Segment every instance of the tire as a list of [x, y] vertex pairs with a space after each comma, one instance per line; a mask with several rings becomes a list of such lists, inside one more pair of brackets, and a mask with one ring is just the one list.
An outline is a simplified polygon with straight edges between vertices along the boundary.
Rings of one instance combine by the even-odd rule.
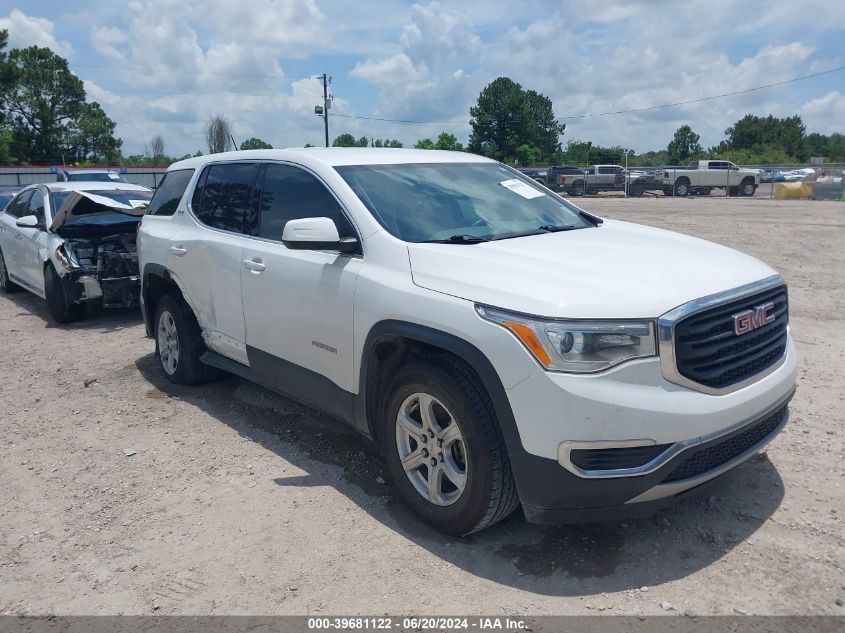
[[7, 294], [19, 291], [21, 288], [10, 279], [2, 251], [0, 249], [0, 290]]
[[[519, 500], [505, 445], [490, 398], [477, 376], [469, 367], [456, 359], [446, 358], [409, 363], [398, 372], [390, 388], [379, 429], [379, 439], [391, 476], [404, 500], [418, 516], [438, 530], [455, 535], [466, 535], [488, 527], [504, 519], [517, 507]], [[417, 464], [406, 471], [402, 464], [403, 457], [417, 460]], [[430, 402], [428, 418], [432, 423], [425, 423], [420, 406]], [[437, 479], [434, 485], [430, 484], [432, 473]]]
[[631, 197], [642, 197], [644, 192], [644, 190], [638, 187], [634, 187], [636, 188], [629, 188], [628, 192], [628, 196]]
[[47, 264], [44, 270], [44, 281], [45, 295], [49, 312], [54, 321], [58, 323], [68, 323], [82, 319], [85, 315], [85, 303], [73, 303], [70, 296], [70, 290], [66, 281], [60, 277], [52, 264]]
[[739, 195], [748, 197], [753, 196], [755, 192], [757, 187], [753, 181], [745, 181], [740, 184], [739, 190]]
[[174, 384], [189, 385], [205, 382], [214, 377], [214, 371], [200, 361], [200, 357], [206, 350], [197, 321], [191, 310], [181, 298], [168, 294], [161, 298], [157, 305], [154, 324], [154, 336], [156, 343], [155, 355], [166, 378]]
[[688, 180], [684, 179], [679, 179], [675, 184], [675, 195], [681, 197], [687, 197], [690, 193], [690, 184]]
[[576, 181], [573, 185], [568, 192], [571, 196], [576, 197], [581, 197], [585, 195], [586, 191], [586, 187], [584, 181]]

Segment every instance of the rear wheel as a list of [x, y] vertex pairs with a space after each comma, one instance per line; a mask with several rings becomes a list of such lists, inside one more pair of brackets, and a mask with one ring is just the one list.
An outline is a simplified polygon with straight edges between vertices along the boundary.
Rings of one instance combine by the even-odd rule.
[[209, 380], [213, 375], [213, 369], [200, 362], [200, 357], [205, 351], [200, 329], [193, 314], [183, 300], [173, 295], [166, 295], [159, 300], [156, 311], [155, 324], [156, 356], [167, 379], [176, 384], [197, 384]]
[[44, 286], [48, 309], [52, 318], [58, 323], [67, 323], [79, 320], [85, 316], [85, 303], [75, 303], [71, 300], [70, 289], [66, 280], [60, 277], [52, 264], [47, 264], [44, 271]]
[[8, 272], [2, 250], [0, 250], [0, 289], [5, 293], [17, 292], [20, 288], [18, 285], [11, 281]]
[[409, 364], [400, 370], [392, 383], [380, 428], [379, 438], [391, 475], [405, 501], [423, 520], [440, 530], [457, 535], [465, 535], [485, 528], [507, 517], [518, 504], [518, 497], [503, 438], [497, 424], [491, 401], [476, 375], [458, 360], [447, 359], [439, 362], [426, 361]]
[[690, 194], [690, 183], [685, 179], [679, 179], [675, 184], [675, 195], [682, 197], [684, 197]]

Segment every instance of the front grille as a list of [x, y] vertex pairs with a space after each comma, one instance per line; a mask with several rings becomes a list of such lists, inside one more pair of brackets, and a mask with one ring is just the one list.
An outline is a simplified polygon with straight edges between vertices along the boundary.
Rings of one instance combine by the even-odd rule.
[[733, 459], [761, 441], [771, 434], [782, 422], [787, 413], [787, 406], [785, 405], [745, 430], [726, 439], [699, 450], [685, 458], [668, 476], [663, 483], [667, 483], [682, 480], [700, 475], [720, 466]]
[[[720, 305], [692, 315], [678, 322], [675, 327], [675, 359], [677, 370], [682, 376], [708, 387], [718, 389], [731, 386], [764, 371], [779, 361], [785, 353], [787, 341], [788, 303], [786, 287], [780, 286], [775, 288]], [[733, 315], [766, 303], [774, 302], [774, 321], [742, 335], [735, 335]]]
[[569, 459], [572, 463], [583, 470], [610, 470], [634, 468], [647, 464], [670, 446], [668, 444], [634, 447], [607, 448], [587, 449], [574, 449], [570, 451]]

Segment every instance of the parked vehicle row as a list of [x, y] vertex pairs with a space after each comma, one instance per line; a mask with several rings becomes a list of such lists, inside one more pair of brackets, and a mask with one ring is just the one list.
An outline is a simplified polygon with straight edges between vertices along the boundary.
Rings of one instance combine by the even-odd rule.
[[246, 151], [192, 158], [170, 166], [137, 233], [143, 319], [164, 376], [175, 384], [199, 384], [222, 370], [256, 382], [343, 420], [380, 445], [397, 490], [423, 520], [446, 532], [463, 535], [495, 524], [520, 505], [529, 521], [545, 523], [593, 521], [646, 514], [695, 493], [765, 447], [785, 425], [796, 376], [796, 357], [789, 333], [786, 285], [780, 275], [758, 260], [703, 240], [594, 216], [542, 188], [531, 178], [489, 159], [460, 152], [337, 148]]

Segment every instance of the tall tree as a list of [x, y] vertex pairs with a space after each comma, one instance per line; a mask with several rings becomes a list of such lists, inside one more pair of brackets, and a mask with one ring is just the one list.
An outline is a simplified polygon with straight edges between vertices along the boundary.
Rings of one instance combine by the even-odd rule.
[[210, 154], [225, 152], [231, 141], [231, 125], [228, 119], [222, 115], [218, 114], [212, 116], [206, 121], [204, 131], [206, 143]]
[[252, 137], [243, 142], [240, 147], [241, 150], [268, 149], [273, 149], [272, 145], [256, 137]]
[[519, 146], [526, 145], [539, 149], [543, 159], [548, 160], [559, 147], [559, 137], [566, 127], [555, 120], [551, 100], [535, 91], [526, 91], [517, 83], [506, 77], [498, 77], [481, 91], [476, 105], [470, 109], [472, 131], [468, 148], [472, 151], [503, 160], [516, 157]]
[[693, 131], [689, 125], [683, 125], [675, 131], [673, 138], [669, 143], [667, 147], [668, 161], [672, 164], [682, 164], [703, 152], [700, 143], [700, 136]]
[[75, 162], [102, 161], [113, 162], [119, 158], [122, 141], [114, 136], [115, 122], [108, 117], [97, 102], [83, 103], [78, 117], [70, 122], [67, 129], [68, 137], [64, 145], [64, 154]]
[[70, 124], [82, 114], [85, 103], [85, 93], [82, 82], [69, 70], [67, 61], [46, 48], [33, 46], [25, 49], [12, 49], [6, 57], [4, 75], [13, 77], [13, 82], [0, 96], [0, 107], [6, 113], [7, 123], [12, 127], [14, 151], [19, 157], [35, 162], [56, 162], [64, 150], [63, 143], [72, 137]]

